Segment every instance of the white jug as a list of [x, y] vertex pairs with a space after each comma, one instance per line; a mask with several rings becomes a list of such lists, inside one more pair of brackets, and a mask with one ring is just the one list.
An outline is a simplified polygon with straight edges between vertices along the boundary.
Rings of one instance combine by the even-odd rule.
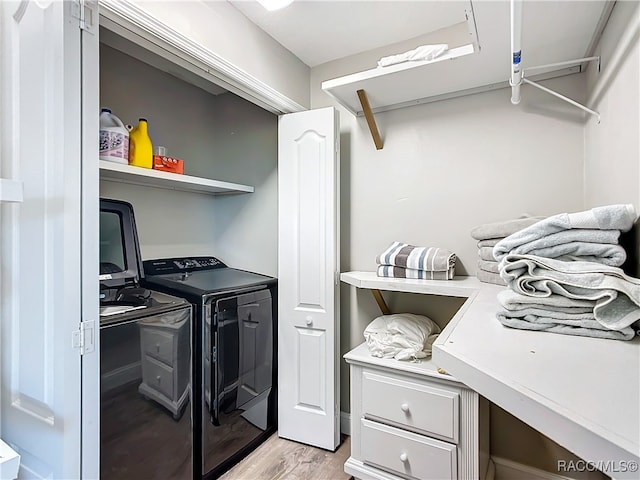
[[99, 156], [100, 160], [104, 160], [111, 161], [123, 164], [128, 164], [129, 148], [129, 132], [121, 120], [116, 115], [112, 114], [110, 109], [102, 108], [100, 115], [100, 147]]

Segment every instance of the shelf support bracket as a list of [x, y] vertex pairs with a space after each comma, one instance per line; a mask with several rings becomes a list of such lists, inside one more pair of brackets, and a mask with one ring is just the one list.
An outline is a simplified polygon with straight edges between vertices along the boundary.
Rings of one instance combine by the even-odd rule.
[[366, 92], [362, 89], [356, 91], [361, 104], [363, 111], [365, 117], [370, 131], [373, 138], [374, 143], [377, 150], [381, 150], [383, 147], [383, 143], [378, 130], [373, 113], [370, 106]]
[[384, 299], [381, 294], [380, 290], [375, 289], [371, 289], [372, 294], [374, 297], [383, 315], [387, 315], [391, 314], [391, 312]]

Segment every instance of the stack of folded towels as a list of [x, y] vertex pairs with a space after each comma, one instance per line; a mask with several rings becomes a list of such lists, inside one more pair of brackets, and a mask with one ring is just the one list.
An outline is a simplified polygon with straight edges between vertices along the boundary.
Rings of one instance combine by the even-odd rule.
[[454, 278], [456, 255], [448, 250], [436, 247], [419, 247], [399, 242], [395, 242], [382, 253], [376, 257], [377, 266], [377, 276], [382, 277], [441, 280], [449, 280]]
[[498, 242], [493, 248], [493, 255], [499, 263], [499, 274], [509, 288], [498, 294], [498, 300], [503, 309], [496, 316], [502, 324], [513, 328], [546, 331], [564, 334], [626, 340], [633, 338], [640, 319], [640, 280], [626, 275], [620, 267], [626, 259], [626, 252], [618, 243], [620, 233], [629, 231], [636, 220], [636, 214], [632, 205], [609, 205], [581, 212], [554, 215], [518, 231]]
[[539, 221], [542, 217], [531, 217], [527, 216], [525, 217], [481, 225], [471, 230], [471, 236], [478, 241], [478, 259], [476, 276], [481, 282], [502, 285], [506, 285], [506, 282], [500, 277], [499, 272], [498, 263], [493, 255], [493, 249], [496, 244], [508, 236]]

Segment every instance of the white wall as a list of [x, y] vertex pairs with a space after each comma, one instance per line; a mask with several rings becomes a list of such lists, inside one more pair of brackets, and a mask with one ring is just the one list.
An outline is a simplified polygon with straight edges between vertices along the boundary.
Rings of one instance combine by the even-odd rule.
[[260, 81], [304, 107], [309, 107], [309, 97], [308, 82], [309, 68], [290, 52], [245, 17], [229, 3], [225, 1], [205, 1], [193, 0], [167, 1], [134, 0], [137, 4], [162, 22], [195, 41], [245, 72], [251, 77]]
[[[638, 30], [640, 11], [639, 2], [617, 2], [596, 53], [602, 56], [602, 67], [600, 72], [590, 71], [590, 90], [600, 98], [593, 108], [600, 112], [601, 118], [600, 124], [595, 118], [589, 120], [585, 128], [585, 169], [584, 173], [585, 193], [585, 207], [615, 203], [632, 203], [640, 213], [640, 49], [638, 39]], [[619, 43], [628, 28], [635, 33], [626, 51]], [[640, 251], [636, 240], [635, 250], [636, 274], [640, 271]], [[606, 81], [610, 73], [614, 74], [610, 81]], [[620, 62], [614, 62], [619, 53]]]
[[[341, 108], [341, 134], [342, 270], [374, 270], [376, 256], [394, 239], [420, 245], [433, 245], [447, 248], [458, 254], [457, 273], [475, 275], [477, 255], [476, 242], [468, 234], [473, 227], [484, 223], [514, 218], [522, 214], [546, 215], [584, 209], [585, 113], [539, 90], [526, 86], [522, 90], [522, 104], [511, 106], [509, 88], [377, 114], [376, 119], [385, 143], [382, 150], [376, 151], [364, 118], [355, 118]], [[507, 413], [492, 407], [492, 454], [554, 472], [557, 459], [577, 460], [572, 454]], [[380, 314], [371, 294], [343, 285], [341, 307], [341, 348], [344, 353], [363, 341], [362, 331], [370, 320]], [[442, 326], [447, 322], [460, 305], [459, 300], [436, 297], [384, 293], [392, 311], [405, 310], [428, 315]], [[311, 102], [313, 108], [336, 104], [320, 87], [322, 81], [364, 69], [370, 58], [360, 56], [318, 66], [311, 71]], [[545, 81], [545, 85], [578, 101], [586, 102], [586, 74], [581, 74]], [[341, 373], [341, 409], [349, 411], [348, 370], [343, 363]], [[603, 478], [599, 473], [586, 473], [581, 478]]]
[[[468, 234], [473, 227], [484, 223], [514, 218], [524, 213], [548, 215], [562, 211], [578, 210], [582, 207], [583, 115], [580, 111], [532, 88], [524, 87], [521, 106], [511, 106], [507, 89], [391, 111], [376, 115], [378, 125], [385, 142], [384, 149], [376, 151], [364, 119], [354, 117], [341, 108], [341, 270], [374, 270], [376, 256], [394, 240], [421, 245], [444, 247], [458, 254], [456, 269], [459, 274], [476, 274], [477, 244]], [[342, 348], [345, 352], [363, 341], [362, 332], [375, 313], [368, 309], [369, 299], [353, 298], [354, 289], [342, 287]], [[335, 104], [320, 88], [321, 81], [349, 73], [347, 61], [341, 61], [312, 68], [312, 104], [313, 108]], [[547, 82], [554, 88], [578, 98], [584, 96], [584, 78], [578, 74]], [[424, 309], [445, 322], [452, 308], [445, 300], [438, 309], [425, 305]], [[342, 408], [348, 410], [348, 374], [343, 367]]]
[[104, 45], [101, 49], [101, 106], [108, 107], [126, 123], [136, 124], [139, 116], [148, 118], [150, 136], [154, 145], [165, 145], [169, 154], [185, 160], [185, 174], [251, 185], [255, 188], [255, 193], [219, 196], [189, 193], [101, 181], [100, 196], [130, 201], [134, 207], [143, 259], [175, 256], [216, 255], [231, 266], [273, 275], [277, 272], [277, 116], [270, 113], [230, 93], [215, 96]]

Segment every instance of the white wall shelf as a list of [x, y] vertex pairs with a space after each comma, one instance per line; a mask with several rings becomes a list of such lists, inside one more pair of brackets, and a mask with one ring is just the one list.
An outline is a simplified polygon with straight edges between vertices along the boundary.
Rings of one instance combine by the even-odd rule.
[[254, 193], [254, 187], [245, 185], [166, 172], [100, 160], [99, 164], [100, 170], [100, 179], [110, 181], [167, 189], [214, 195], [241, 193]]
[[506, 287], [482, 283], [473, 277], [457, 277], [448, 281], [398, 279], [377, 277], [376, 272], [347, 272], [341, 274], [341, 281], [359, 288], [462, 297], [467, 299], [434, 343], [432, 362], [472, 389], [585, 460], [601, 466], [616, 478], [638, 478], [634, 469], [640, 459], [640, 336], [628, 341], [621, 341], [505, 328], [495, 317], [499, 307], [496, 295]]
[[461, 297], [472, 297], [483, 284], [475, 277], [469, 276], [458, 276], [451, 280], [427, 280], [398, 278], [378, 277], [376, 272], [370, 272], [355, 271], [341, 273], [341, 281], [359, 288], [401, 292], [450, 296]]
[[[460, 21], [441, 29], [437, 35], [448, 35], [442, 32], [457, 32], [451, 39], [456, 38], [452, 47], [443, 54], [430, 60], [408, 61], [367, 70], [322, 82], [322, 89], [355, 116], [365, 116], [377, 151], [383, 149], [383, 142], [373, 114], [383, 111], [410, 106], [425, 102], [434, 97], [439, 97], [464, 89], [459, 81], [451, 82], [450, 61], [477, 53], [479, 49], [475, 19], [470, 0], [468, 3], [456, 2]], [[451, 41], [436, 41], [429, 44], [444, 44], [451, 45]], [[448, 79], [443, 83], [442, 78]]]
[[500, 308], [495, 295], [505, 288], [481, 283], [481, 288], [471, 301], [467, 301], [446, 327], [433, 345], [433, 359], [439, 366], [494, 403], [585, 460], [600, 466], [615, 478], [638, 478], [636, 470], [619, 471], [632, 462], [640, 462], [640, 339], [621, 341], [505, 328], [495, 317]]
[[384, 67], [379, 67], [322, 82], [322, 89], [355, 116], [364, 116], [364, 111], [357, 94], [357, 90], [364, 90], [368, 97], [372, 112], [376, 113], [390, 109], [413, 105], [425, 98], [451, 93], [450, 82], [434, 82], [428, 80], [442, 78], [449, 61], [472, 54], [477, 50], [472, 43], [459, 47], [450, 49], [442, 55], [432, 60], [406, 62]]

